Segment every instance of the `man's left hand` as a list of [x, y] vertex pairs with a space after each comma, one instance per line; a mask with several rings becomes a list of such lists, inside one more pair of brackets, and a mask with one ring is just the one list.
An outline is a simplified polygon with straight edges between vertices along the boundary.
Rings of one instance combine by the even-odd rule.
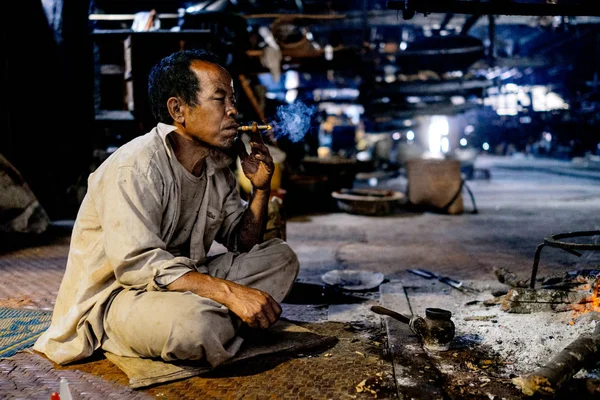
[[257, 123], [253, 121], [252, 125], [250, 145], [251, 147], [251, 154], [247, 153], [245, 145], [240, 138], [236, 141], [237, 151], [240, 158], [242, 169], [245, 175], [256, 189], [263, 190], [270, 190], [271, 180], [274, 170], [274, 165], [272, 157], [267, 147], [264, 142], [260, 132], [257, 127]]

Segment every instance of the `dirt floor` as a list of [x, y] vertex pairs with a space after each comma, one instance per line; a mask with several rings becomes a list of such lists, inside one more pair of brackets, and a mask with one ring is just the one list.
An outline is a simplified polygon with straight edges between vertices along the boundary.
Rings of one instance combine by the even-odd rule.
[[[600, 230], [600, 172], [550, 160], [481, 157], [477, 165], [490, 171], [490, 178], [467, 181], [476, 201], [478, 214], [447, 215], [398, 209], [392, 216], [372, 217], [332, 211], [291, 216], [287, 222], [287, 240], [299, 255], [301, 266], [297, 289], [283, 306], [285, 318], [320, 333], [336, 336], [336, 344], [310, 354], [276, 355], [211, 375], [135, 390], [128, 387], [126, 375], [102, 356], [74, 366], [58, 367], [37, 353], [24, 352], [0, 361], [0, 399], [48, 399], [62, 375], [71, 381], [75, 398], [175, 398], [232, 399], [245, 398], [336, 399], [401, 398], [476, 399], [527, 398], [514, 385], [511, 379], [541, 367], [579, 335], [591, 332], [596, 324], [595, 313], [549, 312], [518, 314], [504, 312], [495, 300], [510, 288], [498, 282], [493, 269], [504, 268], [524, 279], [530, 278], [535, 249], [549, 235], [567, 232]], [[32, 241], [13, 237], [0, 243], [0, 306], [51, 309], [64, 270], [69, 240], [68, 227], [53, 226], [51, 234]], [[428, 306], [451, 310], [457, 333], [450, 349], [445, 352], [426, 352], [406, 326], [393, 326], [392, 318], [374, 314], [369, 308], [384, 301], [379, 290], [353, 292], [324, 289], [321, 275], [335, 269], [355, 269], [384, 273], [384, 285], [399, 285], [408, 308], [395, 311], [422, 316]], [[556, 248], [545, 248], [540, 259], [538, 278], [561, 275], [568, 271], [598, 267], [600, 254], [591, 250], [578, 257]], [[595, 396], [596, 369], [581, 370], [557, 398]], [[464, 294], [436, 280], [422, 278], [406, 271], [417, 267], [459, 280], [480, 290], [478, 294]], [[401, 177], [378, 181], [377, 187], [405, 191], [407, 181]], [[465, 210], [470, 210], [470, 199], [464, 197]], [[599, 236], [585, 239], [597, 244]], [[366, 182], [357, 182], [357, 187], [367, 187]]]

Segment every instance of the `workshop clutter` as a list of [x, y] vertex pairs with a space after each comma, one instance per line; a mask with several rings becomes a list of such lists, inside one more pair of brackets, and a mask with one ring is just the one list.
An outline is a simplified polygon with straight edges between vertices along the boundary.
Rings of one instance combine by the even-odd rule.
[[50, 223], [50, 219], [45, 210], [40, 203], [30, 187], [16, 167], [0, 153], [0, 232], [13, 233], [27, 233], [40, 234], [47, 230]]
[[73, 398], [71, 393], [69, 381], [65, 377], [61, 377], [59, 383], [59, 392], [53, 392], [50, 396], [50, 400], [72, 400]]
[[406, 161], [406, 171], [408, 183], [407, 194], [409, 204], [417, 209], [454, 215], [465, 213], [462, 190], [467, 189], [472, 201], [472, 213], [477, 213], [474, 197], [466, 185], [461, 173], [460, 160], [448, 159], [412, 159]]
[[460, 162], [457, 160], [433, 159], [411, 159], [406, 162], [406, 166], [408, 183], [407, 193], [409, 202], [413, 205], [420, 208], [439, 210], [451, 214], [462, 214], [464, 210], [462, 192], [462, 181], [460, 169]]

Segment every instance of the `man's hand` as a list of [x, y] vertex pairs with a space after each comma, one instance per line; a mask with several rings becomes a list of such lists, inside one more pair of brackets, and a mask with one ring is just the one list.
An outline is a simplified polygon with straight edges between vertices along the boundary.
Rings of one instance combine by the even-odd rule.
[[280, 305], [266, 292], [230, 281], [210, 276], [199, 272], [194, 271], [183, 275], [171, 283], [167, 287], [168, 290], [183, 292], [190, 291], [200, 296], [208, 298], [222, 304], [235, 314], [245, 323], [253, 328], [261, 328], [265, 329], [277, 322], [282, 311]]
[[239, 137], [237, 141], [237, 151], [240, 158], [242, 169], [245, 175], [250, 181], [254, 188], [262, 190], [270, 190], [271, 180], [274, 170], [274, 165], [272, 157], [257, 127], [257, 123], [253, 121], [250, 141], [251, 153], [247, 153], [245, 145]]
[[232, 291], [228, 299], [224, 304], [245, 323], [253, 328], [260, 328], [265, 329], [277, 322], [282, 311], [280, 305], [267, 293], [260, 290], [236, 284], [230, 286]]

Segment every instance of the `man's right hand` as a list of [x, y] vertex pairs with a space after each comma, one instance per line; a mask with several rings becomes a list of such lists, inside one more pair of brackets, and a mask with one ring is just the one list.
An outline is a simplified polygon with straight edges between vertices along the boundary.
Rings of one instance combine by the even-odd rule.
[[257, 289], [237, 284], [232, 282], [228, 282], [231, 292], [227, 300], [222, 303], [227, 307], [244, 322], [253, 328], [260, 328], [265, 329], [277, 322], [282, 311], [280, 305], [267, 293]]
[[230, 281], [214, 277], [197, 272], [190, 272], [173, 281], [166, 289], [174, 291], [190, 291], [200, 296], [208, 298], [222, 304], [235, 314], [245, 323], [253, 328], [260, 328], [265, 329], [277, 322], [282, 311], [280, 305], [266, 292]]

